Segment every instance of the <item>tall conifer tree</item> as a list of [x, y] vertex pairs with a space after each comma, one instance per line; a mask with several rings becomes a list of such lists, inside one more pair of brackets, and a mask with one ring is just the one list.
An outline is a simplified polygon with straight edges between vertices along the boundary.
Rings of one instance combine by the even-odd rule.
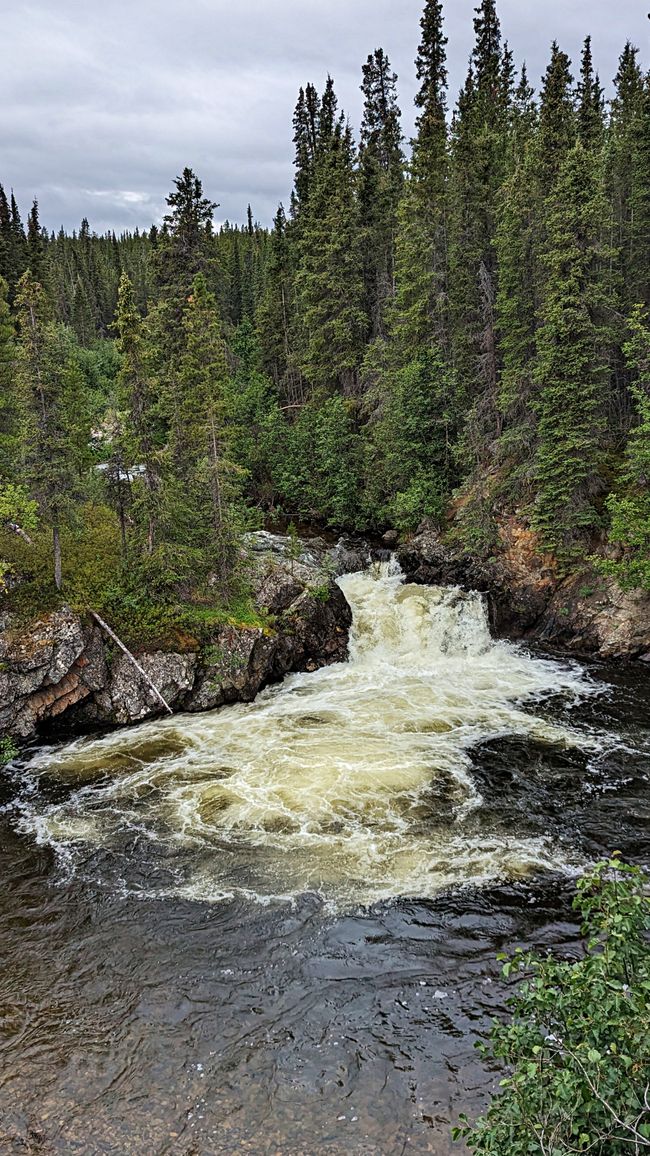
[[296, 327], [301, 370], [313, 386], [339, 386], [348, 395], [356, 392], [368, 326], [368, 318], [365, 307], [361, 238], [354, 166], [355, 154], [351, 132], [337, 112], [335, 93], [329, 79], [321, 104], [318, 151], [311, 187], [300, 230], [296, 279]]
[[69, 334], [52, 322], [48, 304], [41, 287], [27, 271], [18, 282], [16, 301], [19, 328], [18, 375], [24, 421], [22, 433], [25, 474], [31, 492], [38, 500], [41, 516], [52, 532], [54, 582], [58, 590], [62, 589], [63, 569], [61, 530], [69, 520], [83, 464], [88, 459], [89, 429], [88, 409], [84, 402], [84, 384]]
[[397, 102], [396, 88], [397, 78], [383, 49], [379, 48], [369, 57], [363, 68], [363, 82], [364, 106], [361, 133], [359, 168], [360, 225], [363, 232], [364, 264], [368, 311], [371, 322], [371, 336], [385, 335], [386, 309], [394, 293], [395, 271], [395, 241], [398, 207], [402, 191], [404, 161], [400, 123], [401, 114]]
[[416, 72], [420, 85], [416, 97], [418, 113], [409, 175], [399, 211], [396, 259], [396, 298], [391, 331], [392, 340], [400, 347], [402, 361], [416, 350], [434, 345], [447, 350], [447, 313], [448, 217], [447, 94], [446, 39], [443, 29], [442, 5], [436, 0], [427, 0], [421, 21], [421, 38], [416, 61]]
[[611, 333], [608, 327], [610, 303], [601, 274], [610, 256], [604, 245], [607, 216], [597, 158], [578, 141], [565, 159], [546, 204], [545, 278], [537, 343], [535, 410], [538, 418], [536, 465], [537, 493], [533, 523], [543, 542], [565, 565], [580, 555], [580, 536], [598, 524], [594, 501], [601, 487], [600, 475]]
[[604, 93], [597, 74], [594, 70], [590, 35], [585, 40], [581, 60], [581, 70], [576, 94], [577, 112], [577, 133], [584, 147], [597, 149], [602, 146], [605, 126], [604, 117], [605, 112]]
[[116, 321], [117, 347], [122, 359], [118, 379], [121, 396], [121, 406], [128, 415], [127, 435], [132, 442], [128, 452], [129, 466], [137, 466], [140, 480], [136, 485], [134, 508], [141, 540], [148, 554], [153, 555], [161, 516], [161, 468], [159, 448], [157, 444], [159, 423], [156, 411], [157, 395], [152, 369], [152, 358], [147, 343], [142, 319], [135, 304], [132, 284], [127, 274], [123, 274], [120, 283]]
[[9, 288], [5, 279], [0, 276], [0, 477], [17, 479], [19, 466], [18, 438], [19, 432], [19, 410], [16, 386], [16, 355], [15, 334], [9, 307]]

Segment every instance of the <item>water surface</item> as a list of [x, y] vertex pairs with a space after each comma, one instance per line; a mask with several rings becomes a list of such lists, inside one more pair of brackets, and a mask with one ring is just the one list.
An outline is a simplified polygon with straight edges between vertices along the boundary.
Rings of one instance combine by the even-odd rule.
[[514, 942], [556, 943], [574, 951], [577, 933], [569, 909], [572, 879], [588, 862], [616, 846], [633, 858], [647, 855], [650, 687], [643, 671], [581, 666], [490, 639], [482, 599], [455, 590], [404, 586], [393, 566], [340, 580], [355, 613], [350, 663], [291, 677], [250, 703], [199, 716], [180, 716], [104, 736], [42, 748], [7, 776], [2, 824], [0, 914], [0, 1150], [12, 1153], [178, 1153], [382, 1154], [450, 1151], [449, 1126], [459, 1111], [482, 1107], [495, 1076], [479, 1064], [472, 1044], [504, 997], [493, 960], [495, 952]]

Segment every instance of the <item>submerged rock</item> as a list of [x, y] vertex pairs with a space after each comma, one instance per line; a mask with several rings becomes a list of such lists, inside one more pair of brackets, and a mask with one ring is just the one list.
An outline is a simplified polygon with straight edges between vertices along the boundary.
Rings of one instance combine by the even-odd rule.
[[[186, 652], [155, 650], [136, 653], [138, 662], [173, 710], [207, 711], [227, 702], [251, 701], [264, 686], [291, 671], [310, 670], [346, 659], [351, 611], [335, 580], [343, 553], [319, 539], [297, 547], [288, 538], [262, 533], [248, 536], [246, 542], [255, 605], [271, 616], [268, 628], [222, 625], [204, 647]], [[96, 623], [85, 621], [67, 607], [37, 619], [27, 628], [5, 622], [0, 630], [0, 732], [27, 741], [49, 727], [76, 730], [133, 723], [160, 714], [163, 708], [148, 684], [126, 655], [115, 649]]]

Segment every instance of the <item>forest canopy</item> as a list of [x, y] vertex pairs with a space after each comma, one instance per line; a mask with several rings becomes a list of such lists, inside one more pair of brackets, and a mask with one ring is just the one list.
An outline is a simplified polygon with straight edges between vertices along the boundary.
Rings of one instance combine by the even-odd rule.
[[474, 15], [475, 38], [466, 81], [450, 109], [442, 4], [427, 0], [421, 19], [414, 140], [403, 139], [397, 79], [384, 48], [373, 50], [360, 70], [364, 117], [356, 140], [329, 77], [322, 93], [309, 82], [299, 92], [292, 123], [296, 174], [287, 207], [279, 205], [271, 230], [257, 224], [249, 205], [244, 225], [214, 225], [215, 204], [189, 168], [174, 180], [164, 220], [145, 233], [95, 235], [85, 219], [73, 234], [44, 230], [35, 201], [24, 222], [13, 194], [0, 192], [0, 580], [12, 604], [28, 611], [64, 597], [75, 606], [100, 608], [114, 622], [128, 617], [130, 631], [160, 631], [167, 617], [196, 621], [241, 597], [240, 535], [268, 517], [299, 520], [347, 531], [415, 530], [424, 518], [453, 533], [474, 557], [498, 550], [499, 518], [516, 513], [561, 572], [575, 569], [590, 555], [624, 586], [650, 586], [650, 81], [635, 46], [624, 44], [609, 100], [594, 67], [589, 35], [576, 63], [554, 41], [538, 93], [504, 39], [494, 0], [482, 0]]

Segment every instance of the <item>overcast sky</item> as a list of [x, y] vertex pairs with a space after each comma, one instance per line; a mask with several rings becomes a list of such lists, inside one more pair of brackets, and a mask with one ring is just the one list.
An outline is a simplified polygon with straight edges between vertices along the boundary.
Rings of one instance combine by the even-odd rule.
[[[328, 71], [333, 75], [341, 103], [357, 128], [360, 114], [360, 69], [369, 52], [382, 45], [397, 72], [405, 132], [412, 131], [415, 57], [423, 0], [85, 0], [30, 0], [4, 8], [0, 41], [0, 183], [15, 190], [25, 216], [34, 195], [38, 197], [42, 222], [51, 228], [76, 226], [85, 214], [95, 230], [145, 227], [160, 217], [173, 177], [187, 164], [202, 178], [206, 193], [220, 203], [217, 218], [242, 221], [249, 201], [258, 220], [269, 224], [279, 200], [288, 201], [292, 176], [291, 118], [299, 85], [312, 81], [320, 90]], [[576, 61], [584, 35], [592, 33], [596, 60], [603, 82], [610, 85], [622, 45], [629, 38], [640, 48], [643, 67], [650, 68], [648, 0], [500, 0], [501, 24], [518, 60], [527, 59], [531, 80], [538, 84], [554, 36]], [[448, 0], [445, 8], [451, 92], [454, 99], [463, 79], [472, 42], [473, 0]]]

